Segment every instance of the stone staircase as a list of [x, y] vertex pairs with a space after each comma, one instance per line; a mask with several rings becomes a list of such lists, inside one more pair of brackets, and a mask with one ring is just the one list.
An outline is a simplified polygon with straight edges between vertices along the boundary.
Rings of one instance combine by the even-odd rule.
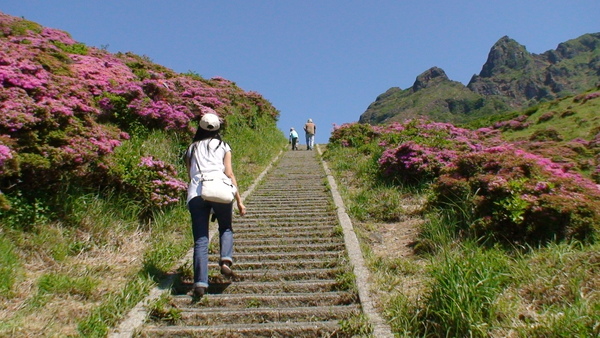
[[[211, 337], [345, 337], [354, 335], [348, 323], [360, 322], [364, 318], [344, 242], [343, 234], [336, 215], [336, 209], [326, 183], [326, 175], [315, 151], [285, 151], [280, 159], [245, 201], [248, 211], [246, 217], [235, 217], [234, 276], [229, 280], [219, 275], [218, 260], [218, 235], [211, 240], [210, 277], [208, 292], [200, 301], [194, 302], [189, 294], [193, 282], [189, 278], [173, 288], [170, 304], [179, 313], [178, 320], [172, 321], [157, 320], [146, 322], [136, 335], [143, 337], [172, 337], [176, 336]], [[217, 227], [211, 222], [211, 230]]]

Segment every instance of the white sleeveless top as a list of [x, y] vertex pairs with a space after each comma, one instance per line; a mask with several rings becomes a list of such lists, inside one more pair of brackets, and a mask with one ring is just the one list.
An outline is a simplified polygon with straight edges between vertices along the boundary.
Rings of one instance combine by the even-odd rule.
[[[189, 169], [191, 179], [188, 187], [186, 204], [195, 197], [200, 195], [202, 186], [202, 177], [221, 178], [227, 181], [232, 182], [225, 174], [224, 158], [226, 153], [231, 151], [230, 147], [226, 142], [215, 139], [206, 139], [192, 143], [189, 147], [186, 154], [186, 158], [190, 158], [190, 165]], [[210, 149], [207, 148], [207, 144]]]

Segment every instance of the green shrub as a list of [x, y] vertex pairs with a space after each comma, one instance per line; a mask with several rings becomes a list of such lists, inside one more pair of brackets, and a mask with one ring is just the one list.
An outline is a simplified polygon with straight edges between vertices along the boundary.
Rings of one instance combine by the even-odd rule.
[[547, 128], [547, 129], [535, 131], [529, 138], [530, 141], [562, 141], [562, 137], [558, 131], [552, 128]]
[[551, 111], [543, 114], [539, 117], [537, 123], [540, 123], [549, 121], [557, 114], [555, 111]]
[[353, 147], [357, 148], [368, 144], [375, 140], [379, 135], [370, 124], [362, 124], [354, 123], [352, 124], [346, 124], [340, 127], [335, 128], [329, 140], [329, 145], [332, 146]]
[[43, 29], [43, 27], [37, 23], [27, 20], [22, 19], [24, 20], [17, 20], [12, 24], [10, 28], [11, 30], [10, 35], [21, 36], [22, 36], [26, 35], [28, 31], [31, 31], [37, 33], [41, 33]]
[[25, 196], [21, 191], [17, 191], [13, 196], [3, 195], [6, 200], [9, 207], [0, 209], [0, 219], [3, 225], [15, 229], [25, 230], [25, 231], [33, 229], [35, 226], [45, 224], [54, 216], [48, 205], [41, 196], [35, 197]]
[[82, 43], [76, 43], [69, 45], [63, 43], [59, 41], [53, 41], [53, 44], [57, 46], [58, 48], [67, 53], [73, 54], [86, 55], [88, 54], [88, 49], [86, 45]]

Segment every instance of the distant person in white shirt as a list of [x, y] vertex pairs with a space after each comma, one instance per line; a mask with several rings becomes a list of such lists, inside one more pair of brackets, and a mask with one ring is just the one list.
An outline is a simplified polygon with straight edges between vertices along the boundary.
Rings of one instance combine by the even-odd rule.
[[298, 134], [294, 128], [292, 127], [290, 130], [289, 138], [289, 142], [292, 146], [292, 150], [297, 150], [297, 143], [299, 135]]

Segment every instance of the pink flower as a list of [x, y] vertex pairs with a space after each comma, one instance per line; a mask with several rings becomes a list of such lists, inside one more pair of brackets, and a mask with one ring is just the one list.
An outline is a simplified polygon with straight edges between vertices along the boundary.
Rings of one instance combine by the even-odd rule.
[[0, 144], [0, 167], [4, 166], [6, 160], [12, 159], [13, 157], [11, 150], [7, 146], [3, 145]]

